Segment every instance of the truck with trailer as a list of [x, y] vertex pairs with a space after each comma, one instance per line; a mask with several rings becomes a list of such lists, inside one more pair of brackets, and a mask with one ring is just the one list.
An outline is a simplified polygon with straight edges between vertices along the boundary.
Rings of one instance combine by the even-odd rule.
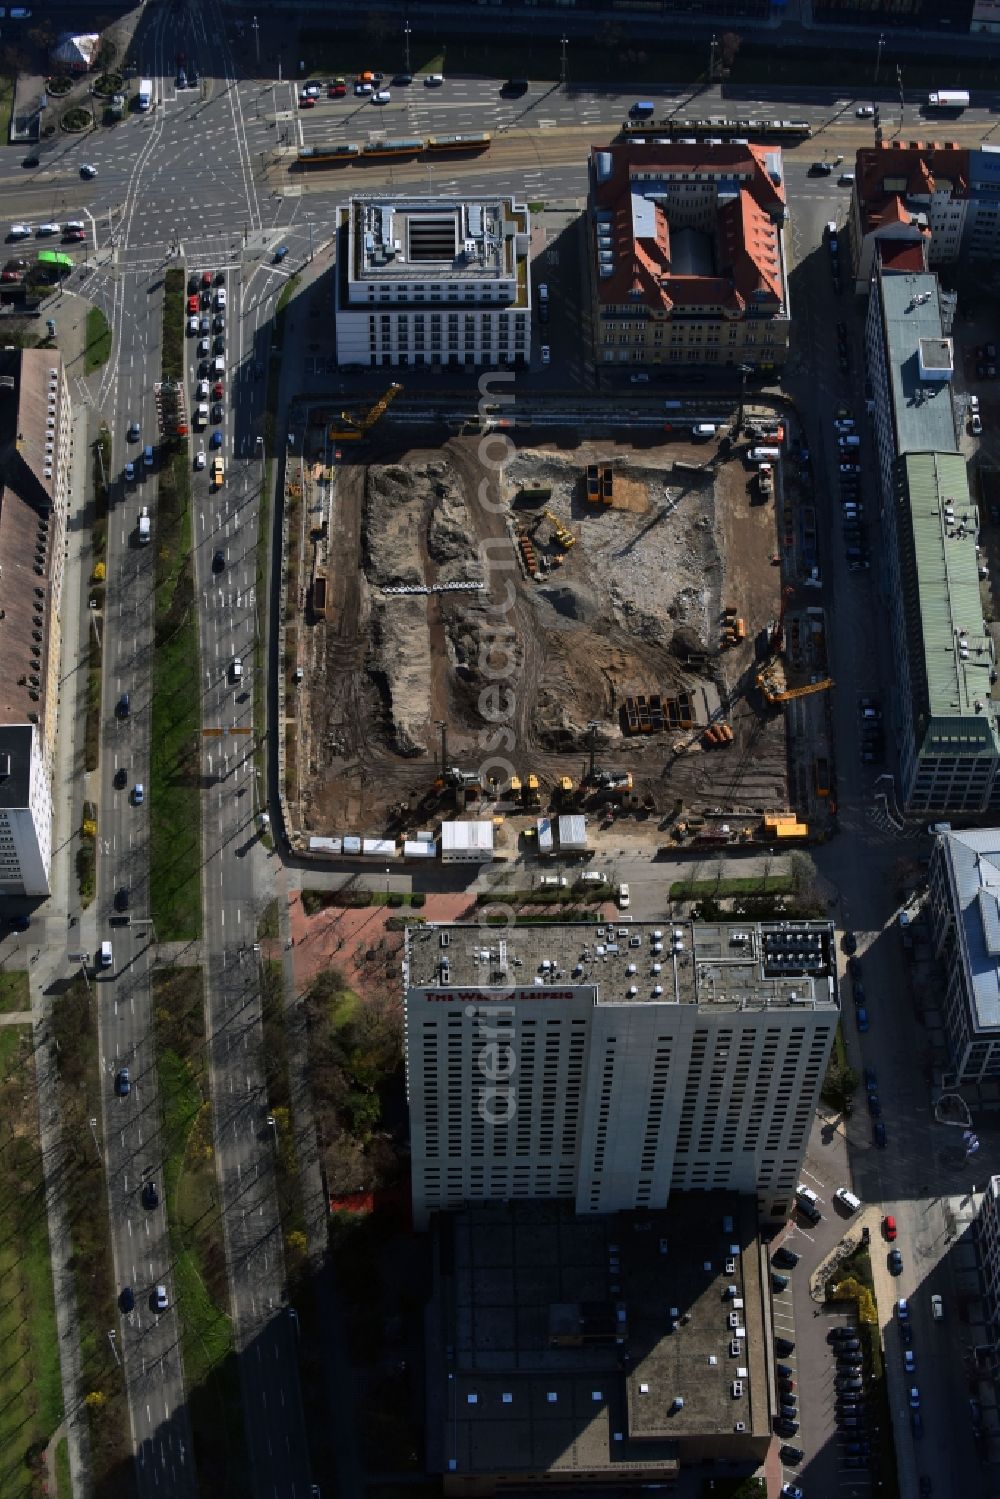
[[927, 109], [959, 113], [970, 106], [970, 96], [967, 90], [937, 90], [929, 93]]

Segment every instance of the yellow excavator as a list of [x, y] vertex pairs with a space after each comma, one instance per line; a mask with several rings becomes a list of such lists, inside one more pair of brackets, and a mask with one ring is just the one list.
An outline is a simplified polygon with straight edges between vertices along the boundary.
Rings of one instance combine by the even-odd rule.
[[401, 384], [394, 382], [377, 402], [364, 415], [358, 416], [342, 411], [338, 420], [331, 424], [328, 435], [330, 441], [338, 442], [353, 441], [361, 441], [384, 414], [390, 404], [403, 388]]
[[566, 527], [559, 517], [546, 508], [543, 513], [552, 526], [555, 540], [560, 547], [567, 551], [576, 544], [577, 538], [575, 534]]

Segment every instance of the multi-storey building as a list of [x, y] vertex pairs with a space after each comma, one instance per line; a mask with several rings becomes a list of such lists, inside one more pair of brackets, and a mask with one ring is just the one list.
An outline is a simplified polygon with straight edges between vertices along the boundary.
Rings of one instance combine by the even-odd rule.
[[838, 1018], [831, 925], [823, 923], [690, 925], [661, 928], [635, 922], [617, 929], [562, 924], [515, 930], [505, 935], [471, 926], [410, 928], [406, 948], [406, 1046], [414, 1217], [422, 1227], [432, 1211], [469, 1202], [524, 1198], [565, 1198], [583, 1215], [664, 1206], [672, 1192], [724, 1190], [756, 1195], [762, 1214], [782, 1220], [789, 1209]]
[[[867, 296], [879, 249], [889, 264], [904, 245], [923, 255], [923, 265], [932, 267], [956, 261], [961, 249], [969, 201], [969, 151], [950, 141], [942, 144], [891, 140], [857, 151], [850, 217], [856, 293]], [[922, 268], [911, 263], [904, 267], [909, 270]]]
[[957, 450], [956, 421], [951, 392], [954, 347], [943, 329], [936, 275], [892, 275], [876, 272], [868, 309], [866, 337], [883, 538], [881, 583], [892, 626], [896, 661], [893, 710], [900, 764], [899, 798], [909, 812], [983, 812], [1000, 798], [1000, 749], [991, 684], [995, 666], [993, 646], [984, 620], [980, 590], [976, 508], [969, 494], [965, 463]]
[[790, 322], [788, 281], [784, 242], [785, 192], [781, 151], [771, 146], [729, 143], [645, 143], [634, 140], [591, 150], [588, 226], [593, 305], [594, 358], [601, 364], [622, 362], [641, 365], [699, 364], [769, 368], [786, 360]]
[[378, 367], [417, 365], [502, 366], [525, 362], [530, 355], [531, 309], [528, 269], [530, 218], [527, 206], [504, 198], [469, 201], [450, 198], [382, 197], [356, 198], [340, 209], [336, 276], [336, 332], [338, 364]]
[[941, 1003], [949, 1060], [949, 1070], [958, 1086], [978, 1088], [981, 1097], [1000, 1104], [1000, 828], [943, 831], [936, 839], [930, 866], [929, 905], [933, 943], [945, 979]]
[[992, 1175], [978, 1200], [978, 1209], [975, 1221], [975, 1234], [979, 1275], [985, 1314], [986, 1328], [982, 1343], [990, 1345], [991, 1363], [995, 1371], [1000, 1370], [1000, 1176]]
[[0, 350], [0, 649], [4, 666], [0, 681], [0, 893], [30, 896], [47, 896], [52, 841], [52, 775], [57, 713], [66, 517], [69, 499], [72, 434], [68, 384], [59, 354], [51, 350]]

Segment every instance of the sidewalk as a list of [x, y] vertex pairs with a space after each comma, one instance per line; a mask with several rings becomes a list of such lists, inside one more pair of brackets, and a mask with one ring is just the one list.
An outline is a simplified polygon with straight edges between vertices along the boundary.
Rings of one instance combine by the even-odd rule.
[[[77, 406], [74, 413], [73, 463], [62, 615], [64, 620], [53, 794], [53, 853], [50, 900], [33, 922], [44, 929], [39, 947], [29, 959], [28, 970], [34, 1027], [40, 1139], [45, 1175], [46, 1201], [64, 1407], [64, 1422], [74, 1494], [84, 1495], [90, 1491], [89, 1429], [83, 1399], [81, 1356], [72, 1264], [73, 1247], [60, 1182], [65, 1168], [54, 1049], [47, 1043], [50, 987], [67, 974], [68, 911], [76, 905], [75, 830], [79, 825], [75, 798], [82, 781], [82, 712], [86, 699], [86, 635], [80, 635], [81, 592], [89, 562], [89, 528], [85, 523], [89, 434], [87, 409]], [[59, 343], [65, 358], [74, 356], [77, 342], [68, 325]], [[88, 940], [81, 931], [74, 944]], [[88, 922], [97, 938], [93, 916]]]

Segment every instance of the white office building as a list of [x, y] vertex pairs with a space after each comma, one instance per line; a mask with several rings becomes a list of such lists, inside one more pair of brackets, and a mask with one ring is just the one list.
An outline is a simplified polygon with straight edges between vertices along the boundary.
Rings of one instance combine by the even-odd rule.
[[979, 1104], [1000, 1105], [1000, 827], [943, 832], [936, 840], [931, 861], [929, 884], [929, 909], [934, 950], [945, 979], [940, 1001], [949, 1057], [949, 1081], [966, 1090], [976, 1089]]
[[539, 1198], [569, 1199], [579, 1215], [664, 1207], [673, 1191], [730, 1191], [755, 1194], [763, 1217], [783, 1219], [789, 1211], [839, 1016], [832, 925], [825, 923], [654, 925], [634, 922], [620, 927], [560, 924], [503, 929], [469, 926], [409, 928], [404, 973], [407, 1072], [414, 1218], [423, 1227], [433, 1211], [475, 1202]]
[[336, 274], [336, 332], [338, 364], [377, 367], [418, 365], [509, 366], [529, 358], [531, 326], [529, 262], [530, 218], [527, 206], [505, 198], [458, 199], [379, 196], [353, 199], [339, 210], [338, 259]]

